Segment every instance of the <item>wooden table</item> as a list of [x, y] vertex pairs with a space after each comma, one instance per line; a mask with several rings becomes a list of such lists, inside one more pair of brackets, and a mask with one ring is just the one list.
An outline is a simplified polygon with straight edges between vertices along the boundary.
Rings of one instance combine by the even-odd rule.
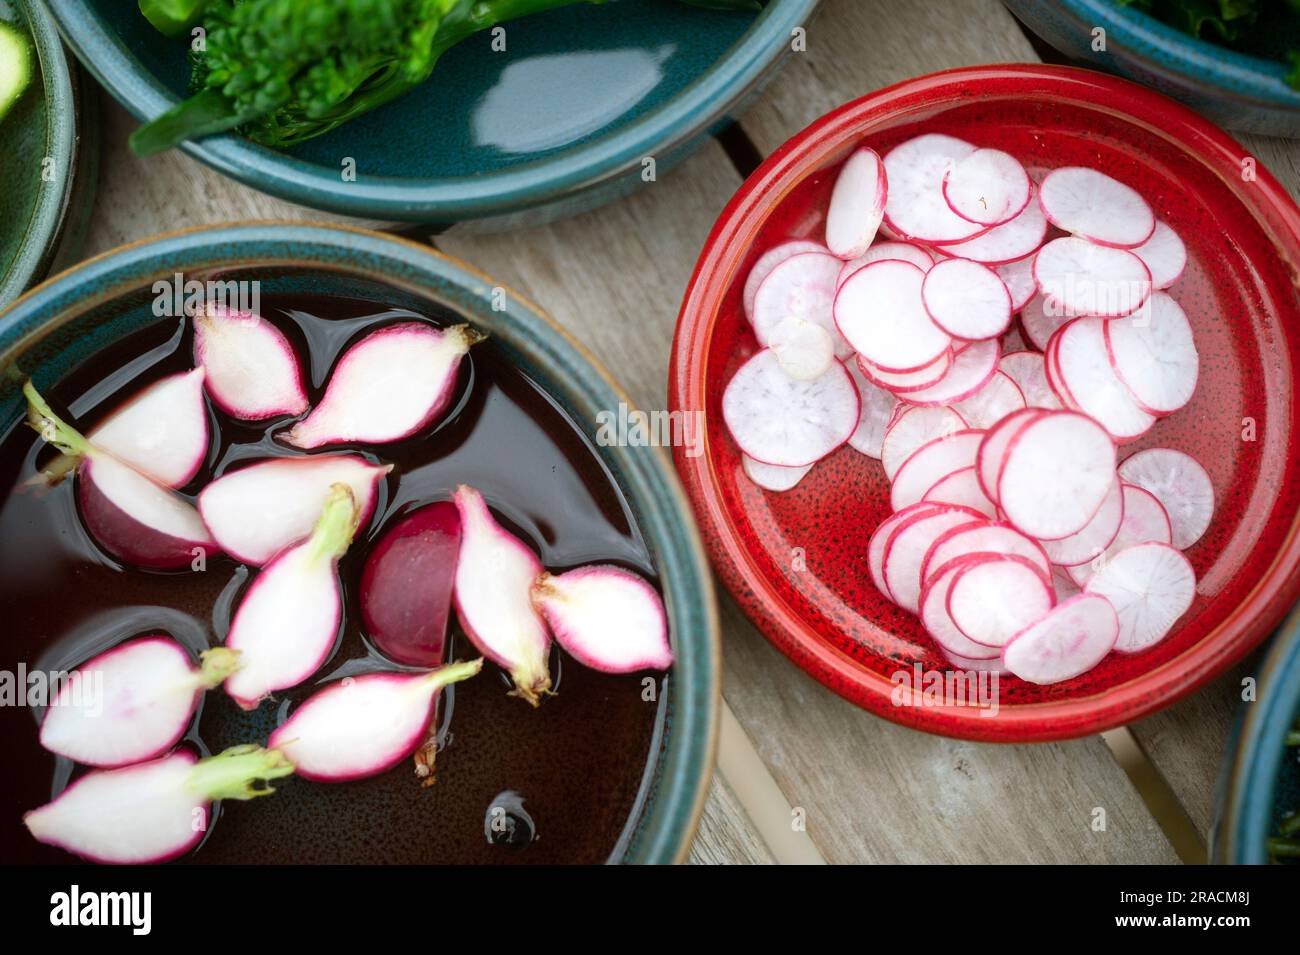
[[[870, 716], [812, 681], [767, 643], [723, 593], [724, 702], [719, 766], [691, 859], [699, 863], [790, 862], [949, 862], [1106, 863], [1202, 861], [1211, 820], [1213, 787], [1241, 678], [1235, 672], [1157, 716], [1112, 733], [1065, 743], [1014, 746], [972, 743], [928, 736]], [[818, 116], [844, 102], [908, 77], [959, 65], [1040, 59], [1015, 20], [996, 0], [827, 0], [807, 29], [807, 52], [794, 53], [764, 96], [721, 138], [629, 199], [557, 225], [494, 236], [443, 235], [429, 240], [524, 291], [580, 337], [619, 376], [641, 408], [665, 408], [669, 346], [681, 295], [710, 226], [753, 165]], [[223, 178], [178, 152], [140, 161], [125, 148], [132, 121], [104, 95], [105, 135], [99, 198], [85, 254], [178, 227], [253, 218], [323, 219], [321, 214], [269, 198]], [[1300, 182], [1300, 145], [1247, 138], [1247, 147], [1293, 191]], [[640, 334], [632, 336], [611, 315], [634, 316]], [[1094, 830], [1097, 808], [1105, 810], [1105, 829]]]

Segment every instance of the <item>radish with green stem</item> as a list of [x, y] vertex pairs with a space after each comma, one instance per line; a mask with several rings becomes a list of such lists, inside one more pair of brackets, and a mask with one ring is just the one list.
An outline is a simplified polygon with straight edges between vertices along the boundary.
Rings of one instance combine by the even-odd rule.
[[667, 618], [659, 592], [639, 576], [613, 565], [585, 566], [559, 575], [541, 573], [532, 586], [532, 601], [549, 625], [558, 643], [582, 664], [606, 673], [631, 673], [647, 669], [666, 670], [673, 664], [673, 654], [669, 643]]
[[161, 758], [117, 769], [92, 771], [74, 782], [51, 802], [24, 815], [23, 822], [36, 839], [96, 862], [111, 864], [163, 863], [182, 855], [201, 842], [209, 822], [211, 803], [225, 799], [246, 800], [271, 794], [273, 789], [255, 784], [290, 775], [295, 767], [282, 753], [252, 745], [233, 747], [218, 755], [201, 760], [184, 748]]
[[241, 653], [241, 666], [225, 683], [226, 692], [243, 708], [251, 710], [274, 691], [291, 687], [307, 679], [325, 662], [337, 638], [342, 614], [342, 593], [336, 565], [349, 546], [357, 529], [358, 509], [349, 487], [339, 483], [331, 489], [311, 536], [279, 553], [256, 577], [236, 611], [226, 639], [226, 646]]
[[168, 376], [139, 392], [85, 436], [92, 444], [159, 483], [172, 488], [182, 487], [192, 479], [203, 463], [209, 447], [209, 426], [207, 409], [203, 397], [204, 372], [201, 367], [190, 371]]
[[239, 653], [223, 647], [202, 652], [200, 666], [195, 667], [184, 648], [165, 634], [134, 638], [88, 660], [72, 672], [46, 712], [40, 731], [40, 742], [46, 749], [82, 764], [99, 767], [115, 767], [149, 760], [167, 751], [182, 738], [205, 692], [215, 688], [239, 667]]
[[245, 421], [259, 421], [280, 416], [303, 414], [309, 406], [299, 359], [285, 335], [269, 321], [253, 313], [214, 307], [209, 307], [193, 316], [195, 362], [205, 370], [207, 390], [216, 404], [233, 417]]

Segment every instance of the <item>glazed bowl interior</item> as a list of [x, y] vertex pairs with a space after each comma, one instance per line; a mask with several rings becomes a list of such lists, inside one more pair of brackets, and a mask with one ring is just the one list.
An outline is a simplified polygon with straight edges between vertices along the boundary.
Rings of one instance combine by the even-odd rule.
[[[634, 527], [639, 528], [665, 598], [676, 663], [666, 679], [640, 790], [611, 862], [673, 862], [685, 857], [711, 773], [719, 679], [716, 613], [705, 559], [683, 495], [665, 455], [652, 449], [598, 446], [595, 437], [597, 413], [628, 399], [582, 349], [536, 307], [467, 266], [422, 247], [373, 233], [322, 226], [235, 225], [173, 234], [103, 255], [38, 287], [0, 317], [0, 426], [7, 435], [25, 412], [20, 386], [29, 375], [40, 389], [62, 379], [123, 336], [178, 319], [155, 316], [156, 283], [182, 273], [187, 281], [257, 279], [263, 295], [304, 293], [362, 299], [447, 320], [468, 321], [489, 334], [493, 347], [542, 391], [585, 438], [621, 496]], [[526, 474], [526, 460], [507, 459], [511, 471]]]
[[[1128, 722], [1193, 689], [1261, 639], [1295, 599], [1300, 481], [1296, 480], [1294, 365], [1300, 354], [1300, 305], [1289, 275], [1300, 260], [1299, 215], [1290, 197], [1237, 144], [1187, 109], [1124, 81], [1068, 67], [1008, 66], [957, 70], [909, 81], [848, 104], [793, 137], [750, 178], [722, 215], [701, 256], [680, 316], [670, 381], [673, 408], [702, 409], [707, 417], [707, 453], [676, 457], [720, 574], [748, 613], [780, 648], [829, 687], [884, 716], [940, 733], [999, 741], [1070, 737]], [[903, 667], [943, 668], [943, 659], [916, 619], [876, 592], [867, 573], [867, 541], [889, 512], [889, 485], [879, 464], [846, 446], [818, 464], [790, 493], [770, 494], [749, 483], [721, 416], [721, 397], [730, 375], [758, 347], [741, 309], [741, 286], [762, 251], [793, 237], [821, 239], [826, 206], [838, 164], [862, 141], [882, 153], [913, 135], [940, 132], [1010, 151], [1035, 172], [1076, 163], [1096, 167], [1136, 187], [1186, 240], [1191, 263], [1172, 291], [1192, 319], [1201, 356], [1201, 381], [1190, 405], [1120, 452], [1168, 445], [1192, 453], [1211, 473], [1219, 504], [1209, 531], [1188, 553], [1199, 579], [1194, 605], [1168, 639], [1138, 656], [1111, 655], [1084, 676], [1049, 687], [1002, 678], [998, 713], [957, 706], [900, 707], [891, 703], [892, 677]]]

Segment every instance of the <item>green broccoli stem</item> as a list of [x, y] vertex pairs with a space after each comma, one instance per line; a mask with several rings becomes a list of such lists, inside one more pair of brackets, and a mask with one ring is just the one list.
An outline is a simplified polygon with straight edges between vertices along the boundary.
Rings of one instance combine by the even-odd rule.
[[212, 0], [139, 0], [139, 10], [157, 30], [167, 36], [174, 37], [186, 34], [194, 27], [198, 25], [207, 8], [212, 5]]
[[233, 103], [221, 91], [209, 88], [202, 90], [153, 120], [135, 130], [129, 139], [130, 146], [137, 155], [146, 156], [161, 152], [179, 145], [184, 141], [231, 130], [255, 118], [255, 115], [246, 115], [234, 112]]

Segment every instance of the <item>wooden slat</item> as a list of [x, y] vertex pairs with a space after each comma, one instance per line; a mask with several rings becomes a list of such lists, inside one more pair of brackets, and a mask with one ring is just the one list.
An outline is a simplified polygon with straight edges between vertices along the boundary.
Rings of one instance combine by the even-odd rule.
[[720, 775], [715, 775], [696, 838], [692, 846], [689, 858], [689, 864], [773, 864], [775, 860], [765, 844], [748, 823], [747, 814], [728, 784]]

